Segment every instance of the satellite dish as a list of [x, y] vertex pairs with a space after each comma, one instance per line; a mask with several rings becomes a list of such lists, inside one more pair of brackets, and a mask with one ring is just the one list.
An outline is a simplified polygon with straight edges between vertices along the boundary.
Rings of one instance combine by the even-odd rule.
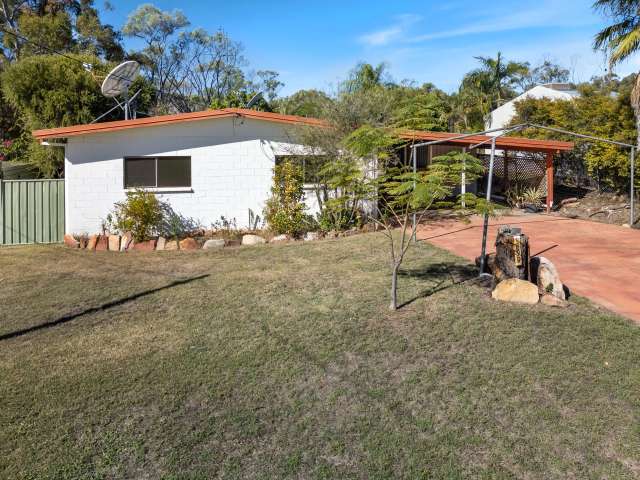
[[[90, 123], [95, 123], [118, 108], [123, 109], [125, 116], [125, 120], [129, 120], [132, 102], [142, 90], [138, 90], [133, 96], [129, 97], [129, 89], [137, 76], [140, 66], [137, 61], [126, 61], [117, 66], [107, 75], [102, 84], [101, 91], [105, 97], [114, 99], [117, 105], [94, 120]], [[115, 98], [119, 96], [124, 96], [122, 103]], [[136, 116], [135, 110], [132, 116]]]
[[252, 97], [246, 105], [245, 108], [249, 109], [255, 105], [258, 102], [261, 97], [262, 99], [262, 92], [258, 92]]
[[113, 98], [128, 93], [129, 88], [137, 76], [140, 66], [137, 61], [126, 61], [117, 66], [107, 75], [102, 84], [101, 90], [104, 97]]

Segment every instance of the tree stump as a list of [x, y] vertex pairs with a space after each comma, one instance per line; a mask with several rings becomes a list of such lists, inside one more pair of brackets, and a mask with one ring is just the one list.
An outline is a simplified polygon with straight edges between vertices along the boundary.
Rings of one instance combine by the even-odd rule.
[[528, 237], [522, 233], [521, 229], [507, 226], [499, 229], [495, 243], [496, 249], [495, 257], [491, 260], [491, 269], [498, 282], [508, 278], [515, 278], [523, 280], [529, 280], [529, 256], [530, 254]]

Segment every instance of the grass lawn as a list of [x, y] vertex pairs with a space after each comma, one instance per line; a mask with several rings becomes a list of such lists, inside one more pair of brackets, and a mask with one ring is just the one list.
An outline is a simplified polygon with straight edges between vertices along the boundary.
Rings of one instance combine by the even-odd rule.
[[397, 314], [387, 311], [389, 279], [384, 238], [373, 234], [338, 240], [232, 249], [216, 252], [108, 253], [75, 251], [59, 247], [0, 248], [0, 479], [64, 479], [357, 478], [616, 479], [640, 477], [640, 328], [580, 298], [567, 310], [497, 304], [471, 279], [475, 271], [464, 261], [423, 243], [411, 252], [400, 281], [402, 308]]

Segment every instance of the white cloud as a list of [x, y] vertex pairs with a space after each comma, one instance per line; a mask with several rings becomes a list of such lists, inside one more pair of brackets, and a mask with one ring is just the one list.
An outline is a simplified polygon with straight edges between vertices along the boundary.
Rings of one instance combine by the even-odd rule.
[[581, 15], [568, 5], [561, 5], [554, 3], [552, 7], [548, 2], [543, 2], [539, 7], [505, 15], [497, 15], [471, 22], [466, 25], [453, 29], [419, 35], [406, 40], [412, 43], [417, 43], [432, 40], [465, 36], [475, 34], [500, 32], [530, 28], [553, 27], [578, 27], [593, 24], [593, 17]]
[[359, 42], [369, 46], [382, 46], [387, 45], [394, 41], [402, 38], [407, 33], [411, 26], [420, 21], [421, 17], [418, 15], [410, 14], [396, 15], [394, 24], [387, 28], [362, 35], [358, 38]]
[[[419, 34], [411, 32], [416, 24], [423, 18], [416, 15], [403, 15], [396, 17], [395, 22], [387, 28], [361, 35], [358, 40], [367, 46], [378, 47], [403, 43], [414, 44], [435, 40], [487, 33], [494, 33], [532, 28], [553, 27], [562, 27], [566, 28], [586, 26], [594, 24], [594, 18], [591, 10], [587, 9], [577, 0], [560, 2], [553, 0], [540, 0], [534, 7], [522, 8], [518, 11], [504, 14], [504, 8], [497, 8], [493, 11], [484, 9], [481, 14], [473, 14], [467, 17], [456, 15], [456, 21], [460, 25], [450, 29]], [[437, 25], [442, 12], [434, 14], [423, 23], [427, 25]], [[454, 7], [459, 8], [459, 4]]]

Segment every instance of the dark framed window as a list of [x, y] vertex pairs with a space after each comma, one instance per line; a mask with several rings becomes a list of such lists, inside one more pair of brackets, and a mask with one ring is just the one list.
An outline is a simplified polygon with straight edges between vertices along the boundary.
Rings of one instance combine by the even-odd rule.
[[125, 188], [135, 188], [139, 187], [154, 188], [168, 188], [191, 187], [191, 157], [128, 157], [124, 159], [124, 184]]
[[303, 171], [303, 183], [307, 185], [319, 183], [321, 178], [320, 171], [330, 160], [328, 157], [319, 155], [283, 155], [275, 157], [275, 162], [277, 166], [286, 160], [290, 160], [302, 167]]

